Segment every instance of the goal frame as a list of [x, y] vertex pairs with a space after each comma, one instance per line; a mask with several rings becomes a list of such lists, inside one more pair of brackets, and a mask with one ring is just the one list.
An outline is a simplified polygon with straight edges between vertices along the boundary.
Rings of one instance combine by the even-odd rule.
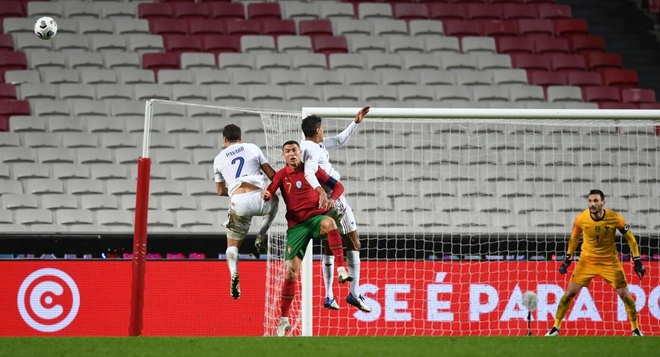
[[[448, 108], [371, 108], [368, 116], [374, 118], [407, 118], [437, 120], [448, 119], [563, 119], [657, 120], [660, 127], [660, 110], [583, 109], [514, 109]], [[136, 202], [133, 242], [132, 275], [128, 336], [138, 336], [142, 335], [143, 321], [144, 291], [146, 269], [147, 229], [149, 190], [151, 159], [149, 155], [150, 140], [153, 117], [153, 107], [154, 103], [174, 104], [221, 108], [229, 108], [225, 107], [156, 99], [150, 99], [145, 102], [145, 114], [142, 153], [138, 160]], [[312, 336], [313, 322], [312, 308], [313, 266], [311, 254], [306, 254], [302, 264], [301, 281], [302, 285], [301, 308], [301, 336]], [[329, 118], [353, 118], [361, 108], [317, 107], [302, 107], [302, 118], [313, 114]], [[270, 111], [245, 108], [230, 108], [239, 111], [265, 113]]]
[[[588, 119], [621, 120], [646, 119], [659, 120], [658, 125], [660, 125], [660, 110], [593, 109], [516, 109], [452, 108], [370, 108], [368, 116], [374, 118], [386, 118], [443, 119], [556, 119]], [[311, 254], [305, 254], [301, 269], [301, 336], [313, 336], [313, 264]], [[321, 117], [336, 118], [350, 118], [355, 116], [361, 108], [319, 107], [302, 107], [302, 119], [313, 114]], [[307, 252], [311, 252], [312, 242], [307, 246]]]

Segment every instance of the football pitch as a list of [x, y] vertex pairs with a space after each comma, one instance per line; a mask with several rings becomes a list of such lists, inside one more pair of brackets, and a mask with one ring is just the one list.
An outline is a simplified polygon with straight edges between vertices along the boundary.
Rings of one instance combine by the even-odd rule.
[[560, 337], [550, 338], [538, 337], [320, 337], [298, 338], [257, 337], [243, 338], [226, 337], [208, 338], [159, 338], [155, 337], [119, 338], [0, 338], [0, 356], [5, 357], [23, 356], [28, 357], [46, 356], [50, 357], [107, 356], [175, 357], [200, 356], [245, 357], [342, 356], [400, 357], [405, 356], [476, 356], [501, 357], [532, 356], [536, 357], [551, 356], [656, 356], [660, 348], [660, 337]]

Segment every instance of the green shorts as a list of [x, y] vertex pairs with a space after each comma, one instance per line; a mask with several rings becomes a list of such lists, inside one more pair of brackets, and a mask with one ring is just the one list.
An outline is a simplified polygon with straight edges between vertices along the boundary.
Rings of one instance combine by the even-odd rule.
[[287, 230], [285, 259], [290, 260], [297, 256], [304, 257], [305, 251], [310, 240], [311, 239], [323, 239], [320, 233], [321, 221], [328, 216], [323, 215], [317, 215], [297, 224]]

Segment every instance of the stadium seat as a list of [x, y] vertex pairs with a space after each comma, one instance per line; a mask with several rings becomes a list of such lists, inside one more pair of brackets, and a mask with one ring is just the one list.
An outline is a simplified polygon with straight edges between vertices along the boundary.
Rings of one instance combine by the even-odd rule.
[[106, 19], [134, 18], [137, 17], [137, 5], [133, 3], [106, 2], [100, 4], [100, 17]]
[[198, 19], [189, 22], [189, 35], [199, 35], [201, 36], [206, 35], [224, 35], [226, 31], [225, 23], [224, 22], [212, 19]]
[[186, 52], [201, 52], [203, 47], [202, 40], [201, 36], [179, 35], [169, 35], [164, 37], [164, 44], [166, 52], [171, 52], [176, 54], [180, 54]]
[[503, 15], [502, 12], [502, 6], [495, 4], [469, 3], [471, 4], [467, 4], [467, 18], [473, 20], [501, 20]]
[[519, 32], [518, 25], [516, 21], [508, 20], [510, 21], [482, 21], [482, 32], [484, 36], [494, 37], [496, 40], [505, 37], [515, 37], [519, 36]]
[[39, 207], [38, 196], [31, 194], [4, 194], [2, 197], [2, 205], [3, 209], [7, 210], [28, 209], [37, 209], [41, 207]]
[[220, 2], [222, 1], [214, 2], [216, 1], [208, 3], [209, 17], [215, 19], [221, 19], [244, 20], [246, 17], [244, 3], [233, 2]]
[[551, 56], [551, 65], [552, 70], [562, 72], [567, 72], [586, 71], [586, 61], [584, 57], [579, 55], [574, 55], [556, 54]]
[[528, 4], [504, 3], [502, 7], [502, 18], [505, 20], [532, 19], [538, 18], [538, 13], [537, 6]]
[[551, 38], [541, 37], [534, 39], [535, 47], [535, 53], [540, 54], [570, 54], [571, 52], [568, 41], [564, 38]]
[[310, 37], [306, 36], [292, 36], [285, 35], [277, 37], [277, 48], [280, 53], [309, 53], [313, 52], [312, 44]]
[[425, 38], [425, 44], [426, 52], [430, 53], [441, 52], [460, 53], [460, 46], [458, 37], [444, 36], [440, 37], [429, 37]]
[[209, 10], [206, 4], [200, 3], [174, 2], [172, 5], [172, 13], [175, 18], [198, 20], [208, 18]]
[[497, 38], [496, 41], [498, 52], [502, 53], [511, 54], [535, 54], [535, 46], [534, 39], [530, 38], [518, 37], [503, 37], [501, 38]]
[[562, 72], [533, 71], [529, 76], [530, 80], [530, 84], [540, 85], [546, 87], [552, 85], [566, 85], [567, 83], [566, 73]]
[[103, 53], [109, 51], [122, 51], [122, 52], [127, 50], [125, 40], [123, 36], [119, 35], [113, 35], [97, 34], [90, 37], [90, 44], [91, 50]]
[[550, 56], [537, 55], [519, 54], [511, 55], [512, 65], [515, 68], [520, 68], [528, 70], [528, 74], [531, 71], [549, 71], [551, 68], [551, 60]]
[[621, 91], [622, 102], [627, 103], [637, 103], [635, 104], [644, 103], [656, 103], [656, 95], [654, 90], [650, 89], [626, 88]]
[[332, 23], [328, 20], [303, 20], [298, 23], [298, 30], [300, 35], [303, 36], [315, 37], [316, 36], [332, 36], [333, 32]]
[[554, 37], [555, 35], [554, 23], [550, 20], [530, 19], [522, 19], [518, 20], [519, 35], [526, 37]]
[[276, 40], [280, 36], [284, 35], [297, 36], [296, 23], [292, 20], [271, 19], [267, 19], [262, 21], [262, 26], [264, 35], [268, 35], [273, 36]]
[[287, 54], [258, 54], [254, 56], [255, 64], [255, 68], [258, 70], [290, 70], [292, 65], [291, 57]]
[[241, 52], [248, 53], [272, 53], [276, 52], [275, 43], [275, 39], [271, 36], [259, 35], [245, 35], [240, 38], [241, 44]]
[[567, 37], [569, 38], [577, 36], [585, 36], [589, 34], [588, 24], [586, 20], [582, 19], [566, 19], [565, 18], [552, 20], [554, 21], [555, 32], [556, 36], [561, 37]]
[[15, 1], [2, 1], [1, 5], [0, 16], [0, 22], [4, 18], [23, 18], [26, 14], [24, 10], [23, 3]]
[[601, 86], [603, 85], [600, 73], [594, 72], [567, 72], [567, 84], [573, 86], [578, 86], [582, 87], [591, 86]]
[[[528, 85], [528, 78], [527, 74], [525, 70], [517, 69], [497, 69], [492, 71], [493, 77], [493, 84], [498, 85]], [[534, 83], [530, 81], [529, 84], [540, 84], [538, 83]]]
[[162, 69], [180, 69], [179, 56], [175, 53], [145, 53], [142, 57], [142, 64], [144, 68], [157, 72]]
[[133, 227], [133, 215], [130, 211], [126, 210], [99, 210], [96, 214], [96, 220], [97, 224], [107, 226]]
[[49, 224], [53, 223], [52, 215], [51, 211], [44, 209], [25, 209], [16, 211], [15, 218], [14, 220], [16, 224], [25, 225], [45, 224]]
[[485, 52], [496, 53], [495, 41], [493, 37], [476, 37], [468, 36], [461, 38], [461, 48], [463, 53], [468, 53], [477, 52], [481, 53]]
[[150, 34], [149, 26], [149, 22], [145, 19], [127, 19], [122, 18], [114, 20], [115, 26], [115, 34], [118, 35], [148, 34]]
[[577, 35], [569, 38], [570, 43], [572, 51], [578, 54], [583, 54], [600, 53], [605, 52], [605, 45], [604, 38], [600, 36]]
[[225, 36], [221, 35], [207, 35], [202, 37], [203, 45], [203, 50], [206, 52], [210, 52], [217, 56], [218, 55], [224, 53], [230, 53], [241, 52], [240, 36], [234, 35], [229, 35]]
[[277, 3], [248, 3], [247, 6], [247, 19], [281, 19], [282, 17], [280, 5]]
[[584, 101], [589, 102], [595, 102], [599, 103], [606, 102], [620, 102], [619, 90], [614, 87], [583, 87], [582, 89]]
[[163, 40], [161, 36], [155, 35], [147, 35], [137, 34], [135, 35], [128, 35], [127, 45], [130, 51], [135, 52], [139, 54], [146, 52], [162, 52], [164, 49]]
[[419, 37], [420, 36], [426, 37], [431, 36], [444, 36], [444, 31], [442, 22], [434, 20], [411, 20], [408, 24], [409, 28], [409, 32], [411, 36]]
[[439, 3], [431, 2], [427, 4], [429, 16], [430, 19], [442, 20], [443, 22], [446, 20], [463, 20], [467, 19], [467, 8], [464, 6], [459, 4], [455, 4]]
[[52, 2], [27, 2], [27, 17], [37, 18], [44, 16], [49, 16], [55, 18], [64, 18], [64, 3]]
[[547, 87], [547, 98], [548, 102], [564, 102], [568, 101], [573, 102], [583, 102], [581, 89], [579, 87], [569, 86], [556, 85], [552, 85]]
[[229, 35], [258, 35], [262, 34], [263, 30], [261, 21], [257, 20], [245, 20], [241, 21], [226, 21], [226, 33]]
[[444, 31], [446, 35], [451, 36], [459, 37], [460, 38], [466, 36], [481, 36], [482, 30], [481, 22], [477, 21], [446, 20], [443, 23]]
[[0, 51], [0, 75], [4, 76], [4, 72], [11, 70], [27, 70], [27, 61], [24, 53], [20, 52], [4, 51]]
[[571, 9], [569, 5], [561, 4], [538, 4], [538, 10], [539, 18], [544, 19], [571, 19], [572, 17]]
[[142, 19], [153, 19], [172, 18], [174, 15], [174, 11], [172, 5], [167, 3], [139, 3], [138, 6], [138, 17]]
[[95, 100], [95, 91], [93, 85], [78, 84], [68, 83], [64, 83], [59, 85], [59, 99], [72, 100], [78, 99], [89, 100]]
[[635, 88], [639, 87], [639, 83], [637, 73], [635, 70], [625, 69], [608, 69], [601, 72], [603, 80], [603, 84], [606, 86], [612, 86], [620, 89]]
[[378, 3], [362, 2], [357, 4], [357, 14], [360, 19], [393, 19], [392, 8], [389, 3]]
[[[60, 210], [78, 210], [78, 198], [72, 195], [65, 194], [63, 195], [44, 195], [42, 198], [42, 208], [52, 210], [50, 211]], [[66, 212], [57, 212], [58, 219], [62, 217], [66, 216]], [[72, 211], [74, 215], [80, 212]], [[64, 224], [63, 221], [59, 223]]]
[[461, 86], [482, 85], [492, 85], [492, 78], [490, 74], [485, 72], [479, 71], [459, 71], [456, 75], [456, 84]]
[[282, 18], [287, 19], [298, 21], [305, 20], [309, 20], [318, 19], [321, 17], [319, 8], [316, 3], [290, 2], [283, 2], [280, 4], [281, 8]]
[[621, 55], [617, 53], [606, 53], [595, 52], [583, 55], [586, 57], [589, 70], [596, 71], [600, 71], [610, 69], [622, 69], [623, 65]]
[[372, 27], [372, 34], [375, 36], [408, 36], [408, 29], [407, 24], [404, 20], [386, 19], [381, 19], [383, 20], [374, 21]]
[[392, 3], [392, 14], [394, 18], [407, 21], [414, 20], [429, 19], [429, 12], [427, 7], [425, 4], [405, 3]]
[[233, 73], [233, 84], [238, 85], [264, 84], [270, 84], [269, 73], [262, 71], [237, 71]]

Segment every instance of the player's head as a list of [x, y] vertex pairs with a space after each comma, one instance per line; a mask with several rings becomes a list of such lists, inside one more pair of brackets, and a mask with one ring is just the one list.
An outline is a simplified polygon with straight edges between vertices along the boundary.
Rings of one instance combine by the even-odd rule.
[[299, 166], [301, 162], [301, 152], [300, 148], [299, 143], [293, 140], [291, 140], [284, 143], [282, 147], [282, 155], [287, 165], [293, 168], [295, 168]]
[[318, 116], [314, 115], [310, 115], [303, 119], [301, 127], [306, 139], [310, 139], [318, 136], [321, 142], [323, 139], [323, 134], [322, 119]]
[[603, 191], [596, 189], [591, 189], [588, 195], [588, 205], [590, 213], [599, 215], [602, 211], [605, 203], [605, 196]]
[[223, 141], [225, 148], [233, 143], [236, 143], [241, 141], [241, 131], [240, 127], [234, 124], [229, 124], [224, 127], [223, 132]]

